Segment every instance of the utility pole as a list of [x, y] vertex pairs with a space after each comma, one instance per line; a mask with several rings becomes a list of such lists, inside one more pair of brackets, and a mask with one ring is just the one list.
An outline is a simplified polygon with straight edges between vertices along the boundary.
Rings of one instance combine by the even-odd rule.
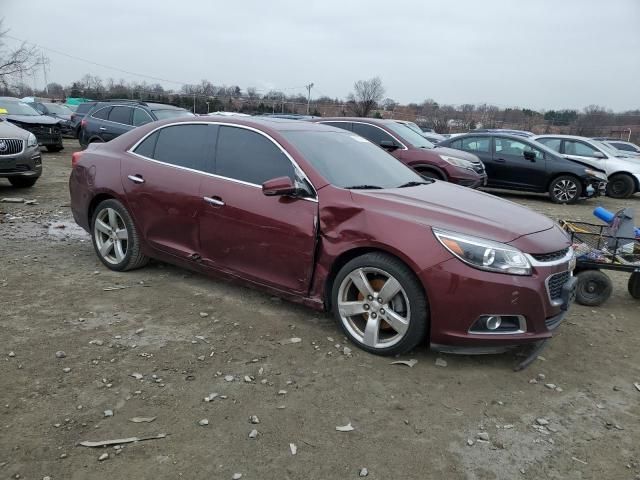
[[196, 114], [196, 96], [197, 95], [193, 94], [193, 113]]
[[43, 70], [44, 81], [45, 87], [44, 85], [44, 90], [48, 97], [49, 92], [48, 91], [48, 85], [46, 67], [44, 56], [43, 52], [41, 50], [41, 59]]
[[310, 113], [310, 101], [311, 89], [314, 85], [314, 83], [311, 83], [305, 86], [305, 87], [308, 91], [307, 113], [308, 116]]

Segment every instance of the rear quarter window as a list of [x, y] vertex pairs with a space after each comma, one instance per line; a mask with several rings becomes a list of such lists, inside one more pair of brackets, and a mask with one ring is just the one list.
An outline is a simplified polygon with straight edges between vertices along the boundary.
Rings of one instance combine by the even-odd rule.
[[104, 107], [97, 110], [90, 116], [97, 119], [107, 120], [109, 116], [110, 110], [111, 112], [112, 107], [108, 106], [109, 107]]

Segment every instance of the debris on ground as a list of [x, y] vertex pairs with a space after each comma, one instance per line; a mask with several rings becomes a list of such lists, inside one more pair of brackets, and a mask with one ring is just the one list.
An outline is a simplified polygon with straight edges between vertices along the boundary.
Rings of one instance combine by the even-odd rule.
[[441, 358], [437, 358], [435, 361], [435, 366], [442, 367], [447, 367], [447, 361]]
[[250, 423], [255, 424], [259, 424], [260, 422], [260, 421], [258, 417], [259, 416], [253, 415], [249, 417], [249, 419]]
[[359, 472], [359, 477], [364, 477], [368, 476], [369, 473], [367, 468], [362, 468]]
[[232, 480], [240, 480], [242, 477], [242, 473], [234, 473], [232, 477]]
[[98, 457], [98, 461], [103, 461], [108, 459], [109, 458], [109, 454], [108, 453], [104, 453]]
[[256, 429], [252, 429], [248, 436], [248, 437], [252, 439], [255, 439], [257, 436], [258, 435], [258, 431]]
[[66, 353], [63, 351], [57, 351], [55, 354], [56, 358], [57, 358], [61, 359], [66, 357]]
[[289, 445], [290, 449], [292, 455], [296, 455], [297, 453], [297, 447], [294, 443], [290, 443]]
[[134, 417], [129, 419], [130, 422], [137, 423], [150, 423], [156, 420], [157, 417], [153, 416], [155, 417]]
[[113, 414], [113, 410], [109, 409], [105, 410], [104, 411], [104, 417], [113, 417], [114, 413]]
[[129, 375], [137, 380], [139, 380], [143, 379], [143, 375], [140, 373], [135, 372], [131, 374]]
[[488, 442], [489, 440], [489, 434], [486, 432], [480, 432], [478, 433], [477, 434], [477, 439], [481, 441], [485, 441]]
[[161, 439], [166, 438], [167, 434], [161, 433], [162, 434], [148, 436], [138, 437], [131, 437], [118, 439], [99, 441], [83, 441], [78, 443], [78, 445], [91, 448], [123, 444], [157, 439]]
[[279, 343], [282, 345], [292, 344], [296, 344], [302, 342], [302, 339], [298, 337], [292, 337], [292, 338], [281, 340]]
[[640, 383], [637, 382], [633, 384], [635, 388], [639, 391], [640, 391]]
[[0, 199], [0, 203], [24, 203], [25, 201], [25, 199], [24, 198], [14, 197], [7, 197]]
[[349, 432], [354, 430], [354, 428], [351, 424], [350, 421], [347, 425], [341, 426], [336, 426], [335, 429], [340, 432]]
[[414, 359], [409, 359], [411, 360], [399, 360], [391, 362], [390, 364], [393, 365], [399, 364], [400, 365], [405, 365], [409, 367], [412, 367], [418, 363], [418, 361]]

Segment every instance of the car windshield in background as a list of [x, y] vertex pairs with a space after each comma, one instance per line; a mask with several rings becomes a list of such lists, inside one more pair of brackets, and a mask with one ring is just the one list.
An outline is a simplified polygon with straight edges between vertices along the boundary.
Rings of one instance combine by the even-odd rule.
[[420, 133], [416, 132], [406, 125], [393, 122], [389, 122], [386, 126], [399, 135], [406, 141], [416, 148], [420, 148], [431, 149], [436, 146], [428, 140]]
[[36, 110], [27, 104], [22, 102], [0, 101], [0, 109], [6, 110], [8, 114], [13, 115], [36, 116], [42, 115]]
[[361, 137], [348, 132], [308, 131], [285, 131], [281, 133], [305, 158], [323, 177], [333, 185], [343, 188], [359, 187], [364, 188], [394, 188], [412, 182], [424, 183], [424, 179], [380, 148]]
[[52, 103], [44, 103], [44, 104], [49, 111], [56, 114], [63, 115], [70, 115], [74, 112], [73, 111], [64, 105]]
[[182, 117], [189, 116], [195, 116], [192, 112], [182, 109], [162, 109], [158, 110], [152, 110], [158, 120]]
[[599, 148], [603, 150], [609, 154], [610, 155], [617, 157], [624, 157], [628, 156], [626, 155], [620, 151], [605, 143], [600, 141], [593, 141], [594, 144]]

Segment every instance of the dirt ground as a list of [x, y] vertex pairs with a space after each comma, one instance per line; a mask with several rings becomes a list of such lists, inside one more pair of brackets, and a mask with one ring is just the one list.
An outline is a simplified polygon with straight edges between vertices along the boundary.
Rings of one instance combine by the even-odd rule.
[[[230, 479], [239, 472], [243, 479], [357, 479], [365, 467], [370, 479], [640, 479], [640, 393], [633, 384], [640, 381], [640, 303], [626, 292], [627, 275], [611, 273], [615, 287], [610, 301], [598, 309], [575, 306], [542, 356], [525, 372], [513, 373], [514, 354], [472, 357], [435, 354], [423, 346], [405, 357], [419, 361], [414, 367], [389, 364], [394, 359], [372, 356], [347, 343], [332, 318], [261, 293], [156, 262], [143, 269], [122, 275], [108, 270], [97, 260], [87, 234], [72, 224], [67, 184], [71, 155], [78, 143], [67, 139], [64, 152], [44, 155], [44, 175], [33, 189], [18, 191], [0, 179], [0, 197], [37, 199], [38, 205], [0, 203], [0, 478], [43, 479]], [[640, 194], [630, 201], [594, 200], [571, 206], [556, 206], [540, 196], [507, 196], [554, 218], [592, 219], [591, 210], [599, 203], [612, 210], [631, 205], [640, 219]], [[78, 447], [80, 441], [95, 441], [162, 434], [167, 437], [106, 448]], [[156, 417], [152, 423], [133, 423], [133, 417]], [[351, 423], [355, 430], [342, 433], [335, 428]], [[435, 366], [437, 357], [447, 361], [447, 367]], [[297, 336], [299, 343], [280, 342]], [[347, 344], [353, 355], [342, 353]], [[248, 438], [254, 428], [258, 437]]]

